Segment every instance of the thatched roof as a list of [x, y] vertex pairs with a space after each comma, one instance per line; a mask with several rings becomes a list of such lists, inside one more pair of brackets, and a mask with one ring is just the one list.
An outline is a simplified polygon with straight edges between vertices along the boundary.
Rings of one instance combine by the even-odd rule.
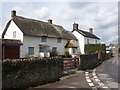
[[71, 32], [76, 31], [81, 34], [86, 37], [94, 38], [95, 39], [99, 39], [100, 41], [100, 38], [99, 38], [95, 35], [89, 32], [78, 29], [76, 30], [76, 29]]
[[[27, 18], [19, 16], [14, 16], [12, 20], [15, 22], [15, 23], [20, 29], [23, 33], [25, 35], [36, 36], [40, 37], [38, 36], [44, 36], [56, 38], [62, 38], [70, 40], [73, 39], [73, 40], [77, 40], [75, 36], [70, 32], [64, 29], [62, 26], [51, 24], [50, 23], [37, 20]], [[6, 26], [6, 27], [3, 33], [2, 37], [4, 37], [5, 33], [7, 30], [7, 29], [11, 22], [11, 19]]]
[[3, 44], [18, 44], [22, 45], [23, 44], [20, 40], [12, 39], [0, 39], [0, 43]]
[[76, 44], [72, 42], [68, 41], [66, 45], [65, 44], [65, 48], [77, 48], [78, 47], [77, 44]]

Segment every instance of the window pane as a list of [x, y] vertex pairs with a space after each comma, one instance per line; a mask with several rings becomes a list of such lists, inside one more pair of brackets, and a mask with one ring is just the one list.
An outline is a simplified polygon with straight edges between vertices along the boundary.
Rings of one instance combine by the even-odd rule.
[[89, 39], [87, 39], [87, 44], [89, 44]]
[[42, 36], [41, 38], [41, 42], [47, 42], [47, 37], [46, 36]]
[[41, 46], [40, 48], [39, 46], [39, 52], [44, 52], [45, 50], [45, 48]]
[[34, 54], [34, 47], [28, 47], [28, 54]]
[[13, 38], [16, 38], [16, 31], [13, 31]]
[[57, 43], [61, 43], [61, 40], [63, 39], [59, 38], [57, 39]]
[[76, 49], [74, 48], [73, 48], [73, 52], [74, 54]]
[[53, 46], [52, 51], [56, 52], [57, 51], [57, 47], [54, 47]]

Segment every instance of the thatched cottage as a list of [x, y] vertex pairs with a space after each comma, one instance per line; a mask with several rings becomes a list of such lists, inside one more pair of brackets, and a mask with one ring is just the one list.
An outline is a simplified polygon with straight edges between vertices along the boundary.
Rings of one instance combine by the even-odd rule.
[[[48, 22], [44, 22], [39, 20], [32, 19], [19, 16], [16, 15], [16, 11], [14, 10], [12, 11], [11, 12], [11, 19], [7, 24], [3, 32], [2, 37], [4, 39], [19, 40], [23, 43], [21, 44], [23, 45], [19, 46], [19, 57], [22, 58], [27, 56], [28, 55], [36, 56], [49, 57], [51, 51], [55, 51], [60, 55], [64, 55], [64, 53], [65, 49], [69, 51], [70, 54], [74, 56], [76, 54], [77, 54], [79, 47], [77, 38], [69, 31], [66, 30], [61, 26], [53, 24], [51, 19], [48, 20]], [[7, 51], [8, 53], [6, 54], [10, 54], [10, 52], [16, 54], [16, 52], [8, 51]], [[14, 59], [14, 56], [13, 57]]]

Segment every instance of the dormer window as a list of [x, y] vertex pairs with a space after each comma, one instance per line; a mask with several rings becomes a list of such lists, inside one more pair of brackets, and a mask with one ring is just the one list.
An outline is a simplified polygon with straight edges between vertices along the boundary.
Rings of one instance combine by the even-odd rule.
[[13, 31], [13, 38], [16, 38], [16, 31]]

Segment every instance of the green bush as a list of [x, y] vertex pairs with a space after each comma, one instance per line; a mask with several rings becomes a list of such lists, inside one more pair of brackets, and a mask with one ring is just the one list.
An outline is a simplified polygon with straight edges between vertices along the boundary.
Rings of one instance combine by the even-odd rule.
[[85, 53], [89, 53], [87, 54], [91, 53], [95, 53], [97, 51], [105, 51], [106, 47], [105, 44], [86, 44], [85, 47]]
[[71, 58], [72, 57], [66, 49], [64, 53], [65, 57]]

